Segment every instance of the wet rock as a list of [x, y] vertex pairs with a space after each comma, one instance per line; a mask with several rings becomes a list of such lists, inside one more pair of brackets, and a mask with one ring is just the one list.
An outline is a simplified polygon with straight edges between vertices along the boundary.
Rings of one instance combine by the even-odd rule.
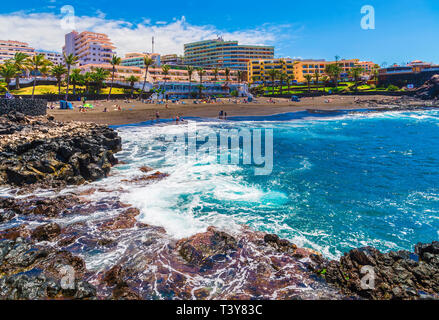
[[67, 123], [49, 121], [43, 117], [29, 117], [17, 114], [0, 117], [0, 133], [3, 137], [0, 141], [0, 184], [8, 184], [16, 186], [32, 185], [33, 187], [42, 186], [46, 187], [51, 186], [57, 188], [67, 184], [72, 185], [80, 184], [85, 182], [98, 180], [107, 176], [112, 166], [119, 163], [113, 154], [121, 150], [121, 140], [117, 133], [108, 127], [92, 124], [71, 122]]
[[38, 241], [51, 241], [57, 237], [61, 232], [61, 228], [58, 224], [54, 223], [50, 223], [38, 227], [34, 230], [32, 232], [32, 238], [37, 240]]
[[136, 208], [130, 208], [126, 210], [123, 213], [112, 219], [103, 223], [100, 227], [101, 230], [111, 230], [128, 229], [132, 228], [136, 225], [137, 221], [135, 217], [140, 214], [140, 211]]
[[28, 229], [27, 225], [21, 225], [16, 227], [15, 227], [4, 230], [0, 232], [0, 239], [5, 239], [14, 240], [14, 241], [18, 238], [27, 238], [31, 236], [31, 231], [32, 230]]
[[433, 75], [430, 80], [429, 80], [422, 86], [416, 91], [416, 97], [424, 100], [428, 100], [432, 99], [439, 98], [439, 75]]
[[268, 244], [273, 247], [279, 251], [284, 252], [290, 252], [294, 253], [297, 248], [298, 247], [294, 244], [285, 239], [280, 239], [277, 235], [273, 234], [266, 234], [264, 237], [264, 242]]
[[238, 243], [234, 238], [226, 233], [219, 231], [212, 227], [209, 227], [206, 233], [198, 234], [188, 239], [183, 239], [177, 243], [177, 249], [182, 258], [188, 262], [195, 265], [208, 268], [212, 267], [215, 261], [223, 259], [226, 255], [233, 254], [238, 248]]
[[[414, 252], [402, 251], [383, 253], [376, 249], [369, 247], [352, 250], [344, 255], [339, 261], [328, 261], [320, 256], [314, 255], [310, 256], [312, 269], [327, 281], [336, 285], [346, 294], [356, 295], [370, 299], [419, 299], [429, 297], [439, 298], [439, 278], [437, 272], [436, 258], [439, 258], [438, 243], [434, 242], [430, 244], [418, 244]], [[373, 279], [372, 284], [369, 279]]]

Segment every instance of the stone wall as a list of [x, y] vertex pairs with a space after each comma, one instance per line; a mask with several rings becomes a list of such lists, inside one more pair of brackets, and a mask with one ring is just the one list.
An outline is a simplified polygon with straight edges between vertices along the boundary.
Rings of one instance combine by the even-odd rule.
[[30, 116], [37, 116], [46, 115], [47, 104], [47, 100], [37, 99], [33, 100], [27, 99], [6, 99], [0, 98], [0, 115], [8, 113], [12, 111], [16, 111]]

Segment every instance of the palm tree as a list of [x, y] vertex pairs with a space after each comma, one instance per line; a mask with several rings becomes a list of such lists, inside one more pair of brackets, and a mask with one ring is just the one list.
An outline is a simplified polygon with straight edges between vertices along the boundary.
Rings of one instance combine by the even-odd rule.
[[133, 75], [132, 75], [125, 80], [130, 83], [131, 91], [131, 96], [133, 96], [134, 88], [134, 84], [139, 81], [139, 78]]
[[275, 81], [278, 76], [279, 72], [278, 70], [272, 69], [268, 71], [268, 75], [270, 76], [272, 83], [272, 93], [274, 96], [275, 92]]
[[26, 61], [28, 57], [28, 55], [22, 52], [16, 52], [13, 59], [12, 58], [12, 63], [13, 63], [17, 71], [17, 74], [15, 78], [16, 80], [15, 84], [17, 85], [15, 87], [17, 90], [20, 89], [20, 85], [19, 80], [20, 82], [20, 76], [23, 70], [25, 70], [26, 66]]
[[91, 77], [96, 85], [96, 90], [97, 94], [99, 94], [103, 85], [104, 81], [109, 77], [110, 73], [111, 72], [102, 68], [96, 68], [92, 74], [91, 72]]
[[308, 90], [309, 94], [311, 90], [310, 86], [311, 80], [312, 82], [313, 76], [310, 74], [306, 74], [304, 77], [307, 82]]
[[70, 73], [71, 67], [72, 65], [76, 65], [79, 59], [78, 57], [73, 54], [69, 54], [68, 57], [65, 53], [64, 55], [64, 58], [65, 64], [67, 68], [67, 85], [65, 97], [65, 101], [68, 101], [69, 90], [70, 82]]
[[364, 70], [362, 67], [355, 67], [351, 69], [349, 73], [352, 78], [354, 79], [355, 85], [355, 91], [358, 91], [358, 81], [362, 74], [363, 74]]
[[229, 82], [230, 72], [230, 70], [227, 66], [225, 69], [226, 82]]
[[337, 88], [338, 86], [338, 80], [342, 71], [340, 66], [338, 64], [330, 64], [326, 65], [325, 69], [325, 73], [332, 79], [335, 87]]
[[113, 55], [113, 56], [110, 62], [112, 66], [112, 77], [111, 84], [108, 96], [108, 100], [112, 99], [111, 98], [111, 94], [113, 86], [116, 69], [116, 66], [120, 65], [120, 64], [122, 60], [121, 58], [116, 56], [117, 55]]
[[288, 94], [290, 93], [291, 83], [293, 82], [294, 78], [294, 76], [292, 75], [287, 75], [286, 79]]
[[61, 87], [62, 77], [67, 73], [67, 69], [62, 65], [55, 65], [51, 70], [51, 75], [55, 77], [57, 79], [58, 89], [58, 94], [61, 95]]
[[280, 72], [279, 75], [280, 84], [280, 88], [279, 92], [282, 96], [283, 92], [283, 85], [284, 81], [287, 77], [287, 76], [284, 72]]
[[19, 75], [19, 72], [14, 64], [14, 63], [8, 61], [4, 64], [0, 66], [0, 76], [2, 76], [5, 80], [7, 87], [8, 92], [9, 90], [9, 85], [12, 79], [17, 76], [18, 73]]
[[143, 85], [142, 89], [141, 94], [139, 97], [140, 100], [143, 99], [143, 95], [145, 88], [147, 80], [148, 71], [150, 66], [154, 64], [154, 60], [150, 57], [149, 56], [145, 56], [143, 59], [143, 61], [145, 68], [145, 72]]
[[83, 76], [80, 69], [73, 69], [72, 72], [69, 77], [69, 82], [71, 82], [73, 86], [73, 95], [77, 94], [76, 93], [76, 86], [83, 81]]
[[90, 92], [90, 86], [93, 81], [93, 77], [91, 72], [86, 72], [83, 76], [83, 80], [86, 87], [86, 93], [89, 94]]
[[321, 75], [319, 71], [320, 70], [315, 70], [314, 77], [316, 86], [316, 90], [319, 91], [318, 84], [319, 86], [319, 80]]
[[[168, 77], [167, 76], [169, 75], [169, 71], [171, 67], [168, 65], [163, 65], [162, 68], [162, 72], [164, 76], [164, 90], [166, 93], [166, 85]], [[166, 94], [164, 92], [166, 100], [168, 100], [168, 98]]]
[[329, 80], [329, 77], [325, 75], [323, 76], [322, 76], [321, 80], [322, 80], [324, 87], [323, 86], [323, 91], [326, 92], [326, 87]]
[[218, 81], [219, 68], [217, 66], [214, 70], [214, 80], [215, 82]]
[[205, 74], [205, 70], [204, 69], [200, 67], [201, 68], [197, 68], [197, 72], [199, 76], [200, 81], [199, 90], [199, 96], [201, 100], [202, 93], [202, 89], [203, 89], [202, 85], [203, 81], [203, 75]]
[[37, 75], [39, 72], [41, 68], [51, 65], [51, 62], [47, 60], [43, 54], [38, 54], [28, 58], [26, 63], [27, 67], [30, 71], [34, 73], [34, 78], [32, 94], [32, 99], [34, 99], [34, 96], [36, 84]]
[[194, 67], [190, 66], [187, 66], [186, 70], [187, 70], [189, 82], [189, 90], [190, 94], [192, 93], [191, 86], [192, 80], [192, 76], [194, 71]]
[[240, 84], [242, 80], [243, 72], [240, 70], [237, 71], [238, 83]]

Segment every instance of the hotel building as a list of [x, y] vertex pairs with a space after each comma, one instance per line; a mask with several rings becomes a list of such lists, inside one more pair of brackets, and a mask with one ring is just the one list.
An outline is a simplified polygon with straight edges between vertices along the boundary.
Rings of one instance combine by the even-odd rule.
[[439, 65], [435, 65], [432, 63], [428, 63], [417, 60], [404, 66], [400, 66], [396, 65], [388, 68], [384, 68], [379, 70], [379, 81], [380, 85], [387, 86], [391, 84], [401, 87], [405, 86], [412, 85], [416, 87], [423, 85], [427, 81], [434, 75], [439, 74]]
[[35, 52], [34, 48], [29, 47], [28, 43], [23, 42], [8, 40], [0, 40], [0, 63], [4, 63], [8, 60], [13, 59], [15, 55], [15, 53], [20, 52], [22, 52], [30, 56], [34, 56]]
[[160, 54], [154, 53], [127, 53], [124, 58], [122, 58], [121, 66], [130, 66], [145, 69], [144, 59], [145, 57], [149, 57], [154, 61], [154, 65], [159, 67], [160, 65], [161, 67], [161, 58]]
[[282, 59], [259, 59], [248, 61], [247, 66], [247, 70], [249, 83], [250, 82], [264, 83], [272, 80], [269, 74], [270, 70], [277, 70], [287, 75], [292, 76], [294, 75], [294, 67], [295, 61], [291, 59]]
[[162, 55], [161, 58], [161, 62], [162, 64], [171, 65], [180, 66], [184, 65], [184, 58], [175, 54], [171, 54], [167, 55]]
[[36, 51], [36, 54], [40, 54], [44, 55], [46, 59], [50, 61], [54, 65], [60, 65], [64, 64], [64, 61], [62, 53], [43, 51]]
[[239, 45], [237, 41], [225, 41], [221, 38], [214, 40], [209, 40], [186, 44], [184, 46], [184, 61], [186, 65], [191, 65], [196, 67], [211, 68], [209, 69], [219, 68], [223, 69], [228, 68], [235, 70], [247, 71], [247, 61], [254, 59], [274, 59], [274, 47], [270, 46], [261, 46]]
[[65, 46], [63, 47], [63, 51], [66, 55], [73, 54], [79, 58], [79, 66], [90, 64], [109, 64], [115, 52], [114, 51], [115, 47], [106, 34], [85, 31], [81, 33], [74, 31], [70, 33], [65, 35]]
[[[147, 81], [151, 83], [162, 82], [166, 80], [167, 81], [178, 83], [181, 82], [189, 82], [188, 73], [186, 67], [180, 66], [171, 66], [168, 75], [165, 76], [161, 68], [149, 68], [147, 77]], [[205, 70], [205, 74], [203, 76], [203, 83], [213, 83], [226, 82], [226, 76], [224, 70], [219, 70], [215, 81], [215, 74], [214, 70]], [[237, 72], [235, 71], [231, 71], [229, 77], [229, 83], [237, 83], [238, 79]], [[192, 74], [192, 82], [196, 83], [200, 81], [199, 73], [195, 70]]]
[[[115, 65], [116, 70], [115, 75], [115, 81], [125, 81], [128, 77], [133, 76], [138, 77], [140, 82], [141, 78], [143, 80], [144, 72], [142, 69], [138, 67]], [[91, 72], [98, 68], [101, 68], [110, 72], [110, 76], [109, 79], [111, 79], [113, 68], [112, 64], [107, 63], [103, 64], [88, 64], [78, 67], [81, 69], [81, 73]]]

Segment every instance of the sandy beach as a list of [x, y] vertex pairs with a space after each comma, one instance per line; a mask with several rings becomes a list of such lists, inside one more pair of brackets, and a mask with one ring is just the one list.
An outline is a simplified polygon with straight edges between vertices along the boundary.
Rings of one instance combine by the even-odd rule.
[[[381, 100], [386, 97], [380, 96], [339, 96], [335, 95], [330, 97], [302, 98], [300, 102], [293, 102], [288, 99], [277, 98], [272, 100], [274, 103], [268, 98], [258, 98], [255, 102], [245, 103], [243, 99], [221, 99], [215, 103], [208, 103], [194, 104], [194, 100], [184, 100], [184, 104], [180, 103], [156, 104], [148, 104], [133, 100], [129, 101], [118, 100], [110, 101], [87, 101], [96, 107], [85, 112], [79, 112], [78, 106], [83, 104], [80, 102], [74, 102], [75, 110], [60, 110], [57, 105], [53, 104], [56, 109], [49, 109], [48, 114], [54, 116], [55, 119], [61, 121], [75, 121], [92, 122], [100, 124], [115, 125], [119, 125], [142, 122], [154, 119], [158, 111], [161, 119], [167, 119], [176, 118], [176, 116], [185, 117], [193, 117], [216, 118], [221, 110], [225, 111], [229, 117], [234, 116], [248, 116], [269, 115], [308, 110], [325, 110], [358, 109], [367, 107], [366, 100]], [[107, 112], [103, 112], [106, 107]]]

